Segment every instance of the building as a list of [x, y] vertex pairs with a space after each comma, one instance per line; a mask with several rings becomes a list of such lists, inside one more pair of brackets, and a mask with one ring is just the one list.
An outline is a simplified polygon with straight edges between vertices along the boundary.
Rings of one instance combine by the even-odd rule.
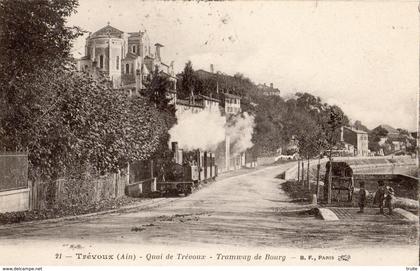
[[390, 138], [398, 138], [400, 136], [400, 132], [396, 129], [389, 125], [385, 124], [382, 124], [377, 127], [374, 129], [381, 128], [387, 131], [387, 137]]
[[233, 114], [233, 115], [237, 114], [241, 112], [241, 97], [238, 96], [233, 94], [225, 93], [222, 95], [224, 102], [224, 110], [227, 115], [229, 114]]
[[268, 86], [264, 83], [265, 84], [261, 84], [257, 85], [257, 88], [261, 91], [263, 95], [268, 96], [280, 96], [280, 90], [278, 88], [274, 88], [273, 85], [273, 83], [270, 83], [270, 86]]
[[180, 99], [175, 96], [173, 99], [175, 102], [176, 115], [181, 114], [185, 112], [197, 113], [205, 110], [206, 111], [217, 113], [220, 113], [221, 108], [220, 105], [220, 100], [216, 99], [217, 98], [209, 97], [204, 95], [200, 95], [194, 96], [189, 99]]
[[366, 156], [369, 154], [368, 143], [368, 136], [367, 132], [360, 130], [353, 129], [348, 127], [343, 127], [341, 131], [341, 139], [345, 144], [349, 144], [353, 146], [354, 154], [356, 156]]
[[171, 82], [171, 89], [176, 91], [176, 79], [173, 68], [173, 62], [169, 65], [163, 62], [161, 56], [161, 49], [163, 45], [159, 43], [155, 43], [153, 53], [150, 40], [146, 31], [142, 31], [126, 33], [112, 26], [108, 25], [89, 35], [86, 39], [85, 48], [85, 56], [77, 61], [77, 66], [78, 70], [86, 72], [92, 75], [102, 75], [110, 81], [113, 88], [120, 89], [124, 89], [130, 92], [138, 92], [145, 89], [144, 82], [150, 79], [150, 75], [157, 69], [160, 74], [166, 76]]
[[213, 96], [198, 95], [196, 98], [196, 100], [197, 102], [202, 104], [205, 110], [207, 110], [211, 112], [220, 112], [220, 100], [216, 98], [211, 97]]

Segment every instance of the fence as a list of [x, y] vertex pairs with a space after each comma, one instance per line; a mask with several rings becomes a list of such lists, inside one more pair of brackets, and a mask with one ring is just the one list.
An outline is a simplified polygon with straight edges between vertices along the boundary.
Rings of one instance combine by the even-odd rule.
[[120, 173], [110, 174], [103, 176], [88, 176], [88, 180], [84, 179], [78, 179], [62, 178], [52, 181], [39, 181], [31, 182], [30, 187], [32, 192], [30, 201], [32, 209], [37, 209], [37, 210], [50, 208], [56, 204], [76, 205], [85, 206], [105, 199], [116, 198], [124, 196], [125, 191], [125, 187], [127, 183], [127, 173], [124, 171]]

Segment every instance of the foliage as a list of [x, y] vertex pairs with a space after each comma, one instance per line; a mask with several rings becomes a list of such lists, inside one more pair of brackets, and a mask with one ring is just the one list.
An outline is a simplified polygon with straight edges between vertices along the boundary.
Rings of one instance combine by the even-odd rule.
[[111, 89], [104, 78], [94, 79], [87, 75], [76, 71], [70, 56], [71, 41], [82, 33], [79, 28], [65, 26], [66, 20], [77, 8], [77, 0], [49, 0], [13, 1], [5, 0], [0, 2], [1, 24], [0, 46], [2, 50], [0, 61], [0, 104], [4, 110], [0, 116], [0, 148], [11, 150], [28, 150], [31, 169], [37, 173], [31, 175], [51, 179], [68, 174], [71, 169], [80, 165], [90, 164], [97, 173], [114, 172], [132, 160], [148, 159], [157, 149], [167, 130], [167, 119], [163, 118], [160, 110], [165, 106], [165, 100], [159, 100], [163, 94], [160, 90], [162, 81], [152, 81], [153, 94], [148, 99], [139, 97], [130, 98], [122, 92]]
[[170, 89], [171, 84], [167, 77], [159, 73], [158, 67], [156, 67], [151, 77], [150, 81], [145, 83], [146, 87], [145, 96], [149, 98], [150, 102], [156, 106], [160, 110], [164, 111], [168, 109], [174, 110], [174, 108], [169, 105], [170, 98], [168, 97], [168, 93]]
[[[376, 152], [380, 151], [381, 147], [379, 144], [381, 138], [387, 137], [388, 133], [388, 131], [380, 126], [379, 126], [374, 129], [370, 131], [368, 138], [368, 147], [371, 151], [375, 151]], [[390, 150], [390, 144], [388, 143], [385, 144], [388, 145], [388, 148], [386, 145], [384, 149], [386, 150], [389, 148]]]
[[364, 125], [362, 123], [360, 120], [356, 120], [353, 125], [354, 128], [358, 130], [364, 131], [368, 133], [371, 131]]
[[11, 79], [19, 80], [21, 76], [34, 72], [38, 69], [52, 66], [61, 65], [65, 59], [69, 58], [71, 46], [74, 39], [82, 34], [81, 28], [75, 27], [70, 27], [66, 26], [66, 18], [75, 13], [78, 5], [78, 0], [2, 0], [0, 3], [0, 23], [1, 27], [0, 44], [0, 67], [1, 75]]
[[285, 145], [286, 141], [284, 140], [285, 136], [285, 128], [286, 124], [285, 122], [287, 114], [287, 109], [284, 105], [284, 101], [279, 97], [268, 97], [264, 96], [259, 99], [255, 111], [255, 127], [252, 141], [255, 145], [254, 148], [259, 155], [269, 155], [274, 151], [281, 148]]
[[178, 93], [178, 97], [182, 99], [185, 99], [189, 97], [194, 94], [196, 95], [199, 94], [198, 90], [202, 88], [199, 85], [202, 83], [198, 80], [197, 76], [194, 71], [191, 61], [188, 61], [186, 64], [182, 73], [178, 75], [179, 80], [178, 81], [178, 87], [177, 85]]
[[[123, 93], [111, 89], [82, 73], [70, 69], [66, 71], [57, 70], [53, 71], [44, 71], [37, 79], [38, 85], [31, 82], [21, 82], [21, 89], [30, 88], [39, 88], [39, 105], [29, 104], [25, 109], [27, 115], [17, 117], [13, 115], [2, 119], [2, 126], [10, 128], [2, 136], [1, 144], [6, 147], [18, 146], [24, 149], [29, 148], [29, 160], [33, 166], [42, 169], [43, 175], [53, 178], [63, 175], [69, 165], [74, 166], [75, 161], [90, 162], [99, 173], [115, 171], [134, 159], [148, 159], [159, 145], [160, 137], [165, 132], [165, 123], [159, 116], [157, 109], [144, 98], [138, 97], [130, 99]], [[35, 111], [34, 107], [40, 108]]]

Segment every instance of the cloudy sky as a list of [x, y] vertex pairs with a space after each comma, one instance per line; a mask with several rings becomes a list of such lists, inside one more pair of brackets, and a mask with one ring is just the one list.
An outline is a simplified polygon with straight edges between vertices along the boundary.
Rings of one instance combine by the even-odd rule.
[[[257, 83], [273, 83], [286, 96], [297, 91], [305, 91], [321, 97], [325, 101], [339, 105], [352, 120], [360, 120], [371, 129], [382, 123], [411, 130], [416, 130], [417, 96], [419, 89], [419, 21], [417, 1], [395, 1], [391, 3], [380, 1], [359, 2], [285, 1], [207, 2], [147, 2], [131, 0], [80, 0], [79, 12], [67, 22], [93, 32], [109, 23], [122, 31], [132, 32], [146, 29], [153, 44], [157, 42], [164, 44], [162, 55], [167, 64], [174, 59], [176, 71], [181, 71], [187, 61], [191, 60], [195, 69], [201, 68], [209, 70], [209, 64], [214, 63], [215, 69], [230, 74], [241, 72]], [[84, 38], [74, 44], [74, 56], [79, 57], [84, 54]]]

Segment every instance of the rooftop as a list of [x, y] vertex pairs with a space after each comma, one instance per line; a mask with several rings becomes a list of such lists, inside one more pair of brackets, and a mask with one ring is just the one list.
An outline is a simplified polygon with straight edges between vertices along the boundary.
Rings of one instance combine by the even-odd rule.
[[241, 99], [241, 97], [233, 94], [228, 93], [224, 93], [224, 95], [226, 98], [237, 99]]
[[114, 37], [121, 38], [124, 32], [108, 24], [108, 25], [100, 29], [92, 34], [91, 35], [90, 37], [109, 36]]
[[194, 107], [203, 108], [204, 106], [200, 103], [194, 103], [190, 102], [190, 100], [177, 99], [176, 102], [176, 104], [190, 106], [190, 107]]
[[368, 134], [368, 133], [362, 130], [358, 130], [350, 127], [344, 127], [344, 128], [359, 134]]
[[218, 102], [219, 104], [220, 100], [215, 98], [199, 94], [198, 96], [197, 94], [198, 97], [203, 99], [206, 100], [217, 102]]

